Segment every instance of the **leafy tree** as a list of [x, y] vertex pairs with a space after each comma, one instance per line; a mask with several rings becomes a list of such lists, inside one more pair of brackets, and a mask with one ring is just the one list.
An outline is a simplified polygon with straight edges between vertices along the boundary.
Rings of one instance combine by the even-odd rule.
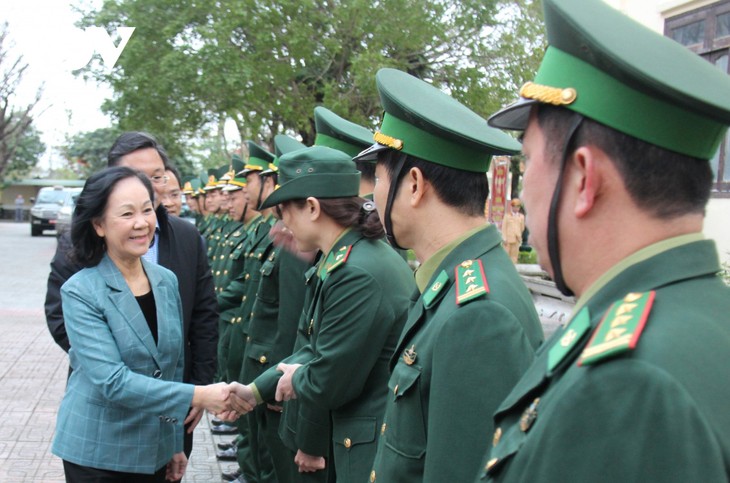
[[[0, 181], [4, 178], [9, 169], [25, 170], [27, 163], [35, 164], [35, 160], [29, 158], [41, 147], [35, 142], [38, 132], [30, 130], [32, 126], [33, 117], [31, 112], [40, 99], [41, 89], [39, 88], [33, 100], [29, 103], [20, 107], [14, 105], [16, 91], [22, 79], [27, 66], [23, 61], [22, 56], [13, 57], [11, 53], [12, 45], [8, 37], [7, 23], [0, 25]], [[44, 148], [38, 154], [43, 153]]]
[[41, 139], [41, 133], [31, 124], [16, 140], [17, 144], [12, 146], [14, 154], [7, 166], [4, 175], [4, 180], [15, 179], [20, 179], [28, 174], [32, 168], [36, 165], [39, 159], [46, 152], [46, 146]]
[[298, 134], [307, 145], [314, 140], [313, 107], [322, 104], [357, 123], [373, 127], [378, 121], [381, 109], [373, 77], [380, 67], [393, 66], [434, 83], [485, 116], [514, 98], [516, 87], [533, 74], [545, 45], [538, 0], [221, 0], [178, 2], [170, 0], [107, 0], [100, 10], [86, 12], [83, 25], [101, 25], [113, 34], [120, 25], [137, 28], [112, 72], [107, 72], [100, 63], [92, 63], [84, 73], [112, 86], [115, 95], [104, 107], [124, 129], [145, 129], [159, 136], [172, 155], [184, 151], [185, 140], [197, 136], [207, 124], [217, 125], [228, 119], [234, 120], [242, 138], [267, 143], [279, 132]]
[[62, 153], [69, 163], [69, 167], [78, 174], [80, 178], [86, 178], [91, 174], [107, 166], [107, 155], [114, 142], [121, 132], [117, 127], [102, 128], [92, 131], [79, 133], [67, 138], [66, 145], [62, 147]]

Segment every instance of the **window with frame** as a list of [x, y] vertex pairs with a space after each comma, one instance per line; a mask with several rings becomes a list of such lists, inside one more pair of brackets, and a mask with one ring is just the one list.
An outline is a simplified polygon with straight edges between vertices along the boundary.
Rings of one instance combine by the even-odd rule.
[[[664, 34], [685, 46], [707, 60], [726, 73], [730, 75], [730, 0], [724, 0], [665, 19]], [[720, 197], [730, 197], [730, 135], [726, 137], [711, 162], [715, 178], [713, 196]]]

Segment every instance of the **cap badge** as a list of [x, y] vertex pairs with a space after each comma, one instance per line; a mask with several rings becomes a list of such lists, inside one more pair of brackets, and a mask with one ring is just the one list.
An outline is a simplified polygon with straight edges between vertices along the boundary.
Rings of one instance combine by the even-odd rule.
[[520, 90], [520, 96], [527, 99], [532, 99], [544, 103], [558, 106], [563, 105], [568, 105], [574, 102], [577, 97], [577, 92], [573, 87], [565, 88], [558, 88], [527, 82]]

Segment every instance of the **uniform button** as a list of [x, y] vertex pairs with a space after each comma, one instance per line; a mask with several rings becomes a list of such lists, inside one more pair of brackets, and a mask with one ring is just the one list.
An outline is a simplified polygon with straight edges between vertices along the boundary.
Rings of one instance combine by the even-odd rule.
[[153, 377], [159, 379], [162, 375], [162, 371], [158, 369], [153, 372]]
[[381, 428], [381, 434], [384, 434], [386, 430], [387, 425], [385, 424], [387, 423], [383, 423], [382, 427]]
[[244, 280], [248, 280], [250, 277], [251, 276], [247, 273], [244, 278]]
[[496, 447], [500, 440], [502, 435], [502, 431], [501, 428], [498, 427], [495, 431], [493, 437], [493, 446], [495, 446]]
[[172, 418], [171, 421], [174, 425], [175, 424], [178, 422], [177, 418]]
[[393, 394], [397, 394], [399, 386], [397, 384], [394, 388], [393, 392], [395, 393]]
[[158, 417], [160, 421], [164, 421], [164, 417], [161, 415], [159, 416]]
[[169, 417], [165, 417], [165, 422], [169, 423], [171, 422], [171, 418]]
[[249, 336], [246, 338], [247, 342], [251, 342], [251, 337]]
[[265, 364], [267, 361], [267, 360], [266, 356], [262, 355], [259, 359], [259, 361], [261, 364]]
[[228, 270], [226, 270], [228, 269], [224, 270], [224, 275], [227, 275], [228, 274]]
[[254, 314], [252, 311], [249, 316], [249, 318], [253, 318]]
[[372, 470], [370, 476], [370, 482], [373, 483], [375, 482], [376, 478], [376, 474], [374, 470]]
[[346, 448], [350, 448], [352, 446], [352, 442], [350, 438], [345, 438], [344, 441], [344, 445]]
[[216, 276], [219, 276], [220, 274], [220, 270], [216, 271]]
[[485, 470], [488, 471], [495, 465], [499, 462], [498, 458], [491, 458], [487, 463], [485, 467]]
[[244, 295], [242, 298], [242, 302], [245, 302], [247, 297]]

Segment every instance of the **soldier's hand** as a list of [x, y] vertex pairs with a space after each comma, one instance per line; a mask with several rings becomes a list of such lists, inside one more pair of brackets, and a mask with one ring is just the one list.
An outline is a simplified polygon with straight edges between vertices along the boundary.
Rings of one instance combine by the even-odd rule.
[[287, 401], [291, 399], [296, 399], [297, 396], [292, 383], [292, 378], [295, 372], [302, 364], [291, 364], [279, 363], [276, 369], [284, 373], [278, 381], [275, 397], [276, 401]]
[[317, 250], [309, 252], [303, 252], [298, 249], [296, 242], [291, 231], [284, 225], [282, 221], [279, 221], [270, 229], [269, 236], [275, 246], [280, 246], [289, 252], [297, 256], [307, 262], [313, 262]]
[[325, 469], [326, 465], [325, 458], [321, 456], [317, 456], [309, 455], [305, 453], [298, 449], [294, 460], [299, 469], [299, 472], [313, 472]]
[[252, 389], [249, 385], [243, 385], [234, 381], [228, 386], [230, 389], [230, 399], [231, 409], [235, 411], [240, 415], [246, 414], [254, 409], [257, 405], [257, 401]]

